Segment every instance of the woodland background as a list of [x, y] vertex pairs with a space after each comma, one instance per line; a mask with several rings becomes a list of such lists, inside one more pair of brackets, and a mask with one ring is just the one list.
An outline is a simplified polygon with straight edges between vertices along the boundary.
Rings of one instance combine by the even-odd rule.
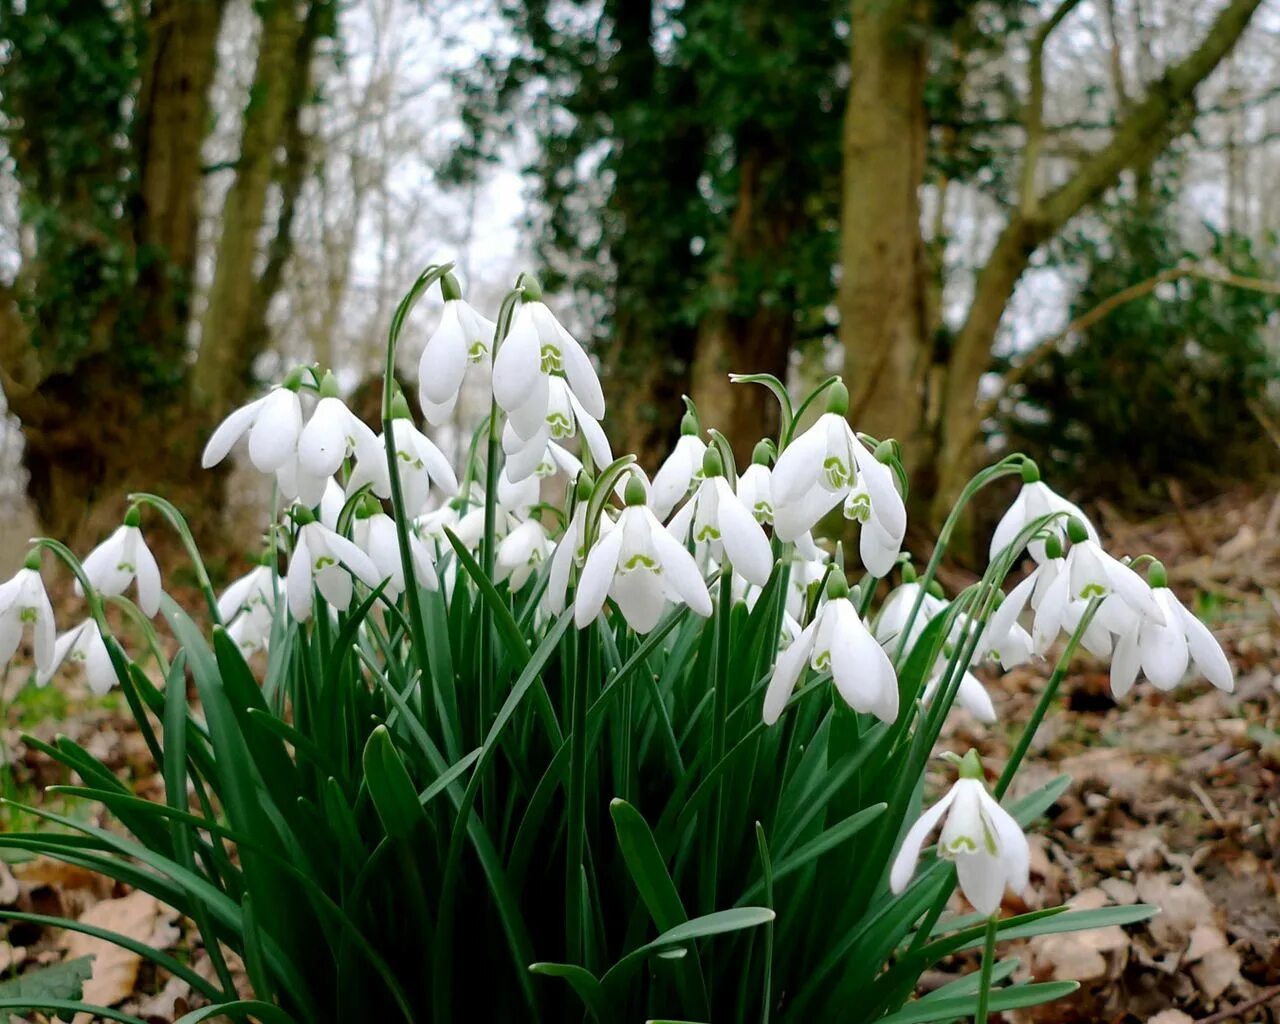
[[[211, 425], [292, 364], [331, 364], [352, 394], [376, 375], [391, 306], [426, 261], [457, 256], [472, 301], [490, 308], [518, 270], [534, 268], [604, 366], [614, 443], [652, 468], [676, 433], [684, 392], [747, 453], [777, 414], [766, 390], [729, 386], [727, 371], [768, 371], [798, 382], [844, 371], [858, 428], [904, 442], [917, 521], [936, 518], [979, 459], [1012, 446], [1030, 451], [1062, 490], [1146, 514], [1262, 479], [1277, 468], [1280, 284], [1280, 7], [1272, 0], [821, 0], [786, 6], [754, 0], [435, 3], [430, 0], [0, 0], [0, 384], [8, 412], [0, 438], [0, 476], [15, 559], [31, 529], [91, 542], [120, 516], [120, 495], [142, 486], [178, 497], [209, 533], [240, 542], [241, 485], [191, 472]], [[441, 440], [465, 439], [481, 413], [476, 398]], [[428, 322], [404, 351], [405, 378], [412, 379]]]

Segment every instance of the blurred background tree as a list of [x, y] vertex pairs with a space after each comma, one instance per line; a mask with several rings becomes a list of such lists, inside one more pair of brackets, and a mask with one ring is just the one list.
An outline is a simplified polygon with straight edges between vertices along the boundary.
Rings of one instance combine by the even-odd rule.
[[[777, 415], [764, 389], [728, 386], [726, 372], [764, 370], [794, 380], [845, 371], [859, 428], [906, 444], [918, 519], [945, 505], [978, 458], [1017, 442], [1077, 477], [1080, 496], [1120, 496], [1120, 482], [1086, 470], [1126, 444], [1142, 452], [1141, 503], [1160, 503], [1171, 479], [1200, 494], [1193, 467], [1210, 435], [1233, 452], [1217, 463], [1222, 478], [1275, 469], [1275, 445], [1255, 443], [1273, 421], [1280, 219], [1280, 16], [1271, 0], [1060, 0], [829, 0], [786, 6], [747, 0], [470, 0], [448, 6], [400, 1], [236, 0], [0, 0], [0, 113], [6, 174], [0, 177], [0, 386], [21, 430], [22, 486], [48, 532], [97, 534], [129, 487], [164, 486], [217, 526], [224, 482], [195, 483], [190, 470], [209, 425], [262, 381], [299, 362], [320, 360], [353, 392], [373, 369], [391, 306], [423, 261], [457, 253], [471, 298], [488, 306], [517, 268], [533, 265], [604, 366], [613, 436], [652, 468], [676, 431], [683, 392], [746, 453]], [[443, 443], [464, 446], [479, 410], [464, 402]], [[407, 377], [428, 326], [425, 321], [405, 349]], [[1152, 426], [1180, 409], [1170, 430]]]

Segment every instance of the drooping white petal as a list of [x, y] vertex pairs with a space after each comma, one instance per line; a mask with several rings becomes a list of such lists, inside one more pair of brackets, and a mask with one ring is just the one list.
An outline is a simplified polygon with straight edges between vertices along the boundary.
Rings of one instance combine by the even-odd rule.
[[859, 546], [860, 557], [864, 566], [871, 575], [877, 578], [883, 578], [892, 571], [901, 548], [901, 538], [894, 538], [883, 529], [878, 518], [874, 514], [860, 529]]
[[603, 392], [597, 375], [589, 358], [578, 343], [562, 326], [557, 323], [564, 374], [573, 393], [589, 416], [597, 420], [605, 416], [605, 404]]
[[1234, 679], [1231, 667], [1219, 643], [1207, 627], [1171, 595], [1175, 612], [1185, 632], [1190, 655], [1196, 666], [1211, 684], [1230, 694], [1234, 689]]
[[323, 530], [324, 544], [330, 554], [366, 585], [372, 589], [381, 584], [382, 578], [372, 560], [351, 541], [345, 537], [318, 524], [308, 524]]
[[249, 430], [266, 400], [265, 396], [233, 411], [218, 426], [210, 437], [202, 453], [201, 462], [202, 467], [207, 469], [221, 462], [245, 433]]
[[134, 554], [136, 561], [136, 584], [139, 608], [149, 619], [159, 613], [162, 588], [160, 572], [156, 559], [139, 533], [136, 544]]
[[832, 623], [829, 637], [832, 675], [838, 691], [849, 706], [860, 712], [875, 714], [883, 720], [892, 721], [896, 718], [898, 701], [896, 678], [884, 650], [868, 632], [848, 599], [839, 599], [830, 603], [823, 619]]
[[817, 620], [809, 624], [789, 646], [778, 655], [770, 681], [766, 690], [763, 711], [763, 719], [766, 725], [774, 725], [784, 709], [811, 654], [817, 629]]
[[317, 587], [330, 606], [338, 611], [345, 611], [349, 608], [353, 595], [353, 585], [351, 577], [344, 569], [336, 565], [328, 565], [316, 571], [314, 578]]
[[775, 507], [795, 503], [814, 486], [822, 472], [822, 467], [827, 447], [827, 426], [824, 416], [787, 446], [779, 456], [772, 473], [772, 484]]
[[546, 428], [546, 419], [549, 395], [548, 379], [545, 375], [537, 374], [526, 385], [522, 393], [522, 402], [506, 411], [512, 428], [519, 437], [530, 440]]
[[892, 864], [890, 875], [890, 889], [895, 894], [900, 894], [906, 887], [915, 871], [925, 840], [957, 797], [954, 786], [949, 792], [930, 808], [926, 810], [907, 832], [900, 849]]
[[[500, 407], [509, 414], [527, 402], [534, 379], [542, 376], [540, 365], [540, 344], [529, 304], [525, 304], [517, 312], [507, 336], [499, 348], [493, 361], [492, 386], [495, 399]], [[538, 415], [540, 421], [545, 408], [545, 402]]]
[[298, 394], [286, 388], [277, 388], [264, 398], [249, 434], [249, 457], [254, 466], [263, 473], [274, 473], [295, 455], [302, 427], [302, 411]]
[[723, 477], [716, 477], [715, 483], [718, 500], [718, 514], [721, 539], [725, 552], [733, 566], [746, 580], [762, 588], [768, 581], [773, 571], [773, 554], [768, 540], [760, 524], [731, 489]]
[[707, 445], [697, 435], [685, 434], [679, 438], [671, 453], [659, 468], [652, 481], [648, 501], [649, 506], [660, 520], [665, 520], [676, 504], [688, 494], [697, 473], [700, 469]]
[[993, 560], [1003, 552], [1013, 541], [1026, 524], [1026, 508], [1027, 492], [1025, 486], [1019, 490], [1013, 502], [998, 522], [992, 537], [989, 549], [989, 558]]
[[427, 341], [419, 363], [419, 392], [423, 403], [443, 404], [456, 395], [462, 385], [468, 361], [468, 345], [459, 314], [460, 299], [444, 302], [440, 324]]
[[305, 622], [310, 618], [313, 604], [312, 577], [312, 554], [308, 546], [306, 529], [299, 530], [298, 540], [289, 563], [286, 576], [286, 594], [290, 613], [296, 622]]
[[[90, 618], [58, 636], [55, 641], [50, 659], [44, 667], [38, 667], [35, 681], [38, 688], [46, 686], [56, 672], [93, 623]], [[8, 660], [0, 657], [0, 662]]]
[[656, 573], [642, 569], [615, 575], [610, 593], [631, 629], [639, 635], [647, 634], [656, 626], [666, 606], [666, 598], [661, 579]]
[[575, 622], [578, 628], [584, 628], [599, 615], [612, 583], [618, 563], [624, 535], [622, 529], [615, 529], [597, 540], [589, 552], [579, 578], [575, 601]]
[[843, 496], [839, 491], [833, 492], [815, 483], [809, 490], [794, 501], [778, 501], [774, 509], [774, 523], [775, 533], [782, 541], [796, 541], [813, 529], [819, 520], [839, 504]]
[[1005, 886], [1005, 873], [999, 858], [983, 850], [977, 853], [956, 856], [957, 875], [961, 891], [978, 912], [987, 917], [999, 910]]
[[[122, 525], [100, 544], [84, 559], [82, 564], [86, 575], [95, 590], [104, 596], [118, 596], [124, 593], [134, 576], [133, 568], [123, 568], [133, 564], [127, 560], [126, 545], [129, 537], [128, 528]], [[81, 593], [79, 582], [76, 582], [76, 593]]]
[[575, 396], [571, 394], [570, 399], [577, 420], [577, 424], [587, 451], [590, 455], [596, 471], [606, 468], [614, 459], [607, 437], [598, 420], [589, 415]]
[[356, 418], [339, 398], [330, 396], [321, 398], [300, 436], [297, 445], [299, 470], [316, 477], [328, 477], [339, 470], [349, 451], [348, 438], [355, 439], [352, 421]]
[[[1176, 687], [1186, 672], [1189, 662], [1189, 654], [1186, 636], [1180, 623], [1165, 625], [1146, 619], [1139, 630], [1138, 643], [1143, 670], [1147, 677], [1157, 688], [1168, 691]], [[1162, 607], [1162, 613], [1173, 611]], [[1168, 593], [1167, 589], [1156, 593]], [[1166, 614], [1166, 619], [1171, 618], [1171, 614]]]
[[998, 717], [990, 696], [980, 680], [970, 672], [966, 671], [962, 674], [956, 697], [957, 703], [982, 723], [989, 724], [996, 722]]
[[665, 529], [648, 508], [639, 506], [649, 523], [651, 543], [656, 557], [668, 582], [688, 607], [698, 615], [708, 617], [712, 614], [713, 606], [704, 581], [692, 556]]
[[1136, 679], [1141, 661], [1138, 644], [1138, 629], [1119, 635], [1115, 644], [1110, 667], [1110, 682], [1113, 695], [1117, 700], [1122, 699], [1130, 692]]
[[854, 438], [851, 447], [859, 472], [862, 484], [866, 487], [870, 496], [873, 513], [887, 536], [900, 542], [906, 531], [906, 511], [904, 502], [895, 484], [893, 472], [890, 467], [880, 461], [861, 442]]
[[1016, 894], [1021, 894], [1029, 884], [1030, 856], [1029, 844], [1020, 824], [989, 794], [984, 793], [983, 812], [995, 832], [1000, 859], [1004, 868], [1005, 885]]

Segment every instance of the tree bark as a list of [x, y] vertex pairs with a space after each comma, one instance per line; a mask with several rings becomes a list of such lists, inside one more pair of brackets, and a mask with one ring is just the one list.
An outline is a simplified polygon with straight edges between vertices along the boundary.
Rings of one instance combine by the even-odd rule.
[[921, 233], [920, 189], [924, 178], [927, 126], [923, 92], [927, 68], [927, 7], [923, 0], [852, 0], [851, 88], [844, 126], [844, 164], [841, 254], [842, 275], [839, 289], [840, 337], [844, 350], [851, 419], [862, 429], [880, 438], [895, 437], [909, 445], [918, 440], [924, 402], [924, 386], [932, 356], [932, 333], [928, 317], [927, 259]]
[[257, 353], [249, 345], [259, 267], [259, 242], [266, 215], [268, 195], [277, 164], [277, 152], [288, 121], [290, 99], [304, 22], [293, 0], [271, 0], [264, 8], [255, 72], [244, 117], [235, 179], [228, 193], [222, 213], [222, 228], [217, 247], [214, 273], [201, 326], [201, 342], [192, 380], [196, 402], [213, 420], [230, 409], [250, 389], [252, 362]]
[[1193, 101], [1195, 90], [1226, 56], [1247, 27], [1261, 0], [1232, 0], [1221, 11], [1199, 47], [1180, 62], [1167, 69], [1120, 121], [1107, 144], [1087, 159], [1066, 182], [1048, 194], [1024, 202], [1003, 229], [990, 256], [976, 279], [974, 299], [951, 351], [939, 424], [938, 487], [934, 495], [932, 518], [941, 521], [970, 474], [982, 422], [975, 414], [979, 383], [990, 364], [991, 349], [1007, 304], [1035, 249], [1057, 234], [1072, 217], [1114, 185], [1124, 169], [1149, 163], [1186, 127], [1185, 108]]

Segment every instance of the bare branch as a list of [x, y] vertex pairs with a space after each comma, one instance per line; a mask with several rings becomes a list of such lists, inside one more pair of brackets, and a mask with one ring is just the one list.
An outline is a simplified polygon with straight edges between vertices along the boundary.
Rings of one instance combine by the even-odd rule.
[[1029, 81], [1029, 97], [1024, 119], [1026, 136], [1024, 157], [1022, 169], [1019, 205], [1025, 215], [1033, 215], [1038, 198], [1035, 183], [1036, 170], [1044, 134], [1043, 113], [1045, 85], [1043, 66], [1044, 49], [1051, 34], [1079, 4], [1080, 0], [1063, 0], [1048, 19], [1037, 31], [1031, 42], [1028, 73]]

